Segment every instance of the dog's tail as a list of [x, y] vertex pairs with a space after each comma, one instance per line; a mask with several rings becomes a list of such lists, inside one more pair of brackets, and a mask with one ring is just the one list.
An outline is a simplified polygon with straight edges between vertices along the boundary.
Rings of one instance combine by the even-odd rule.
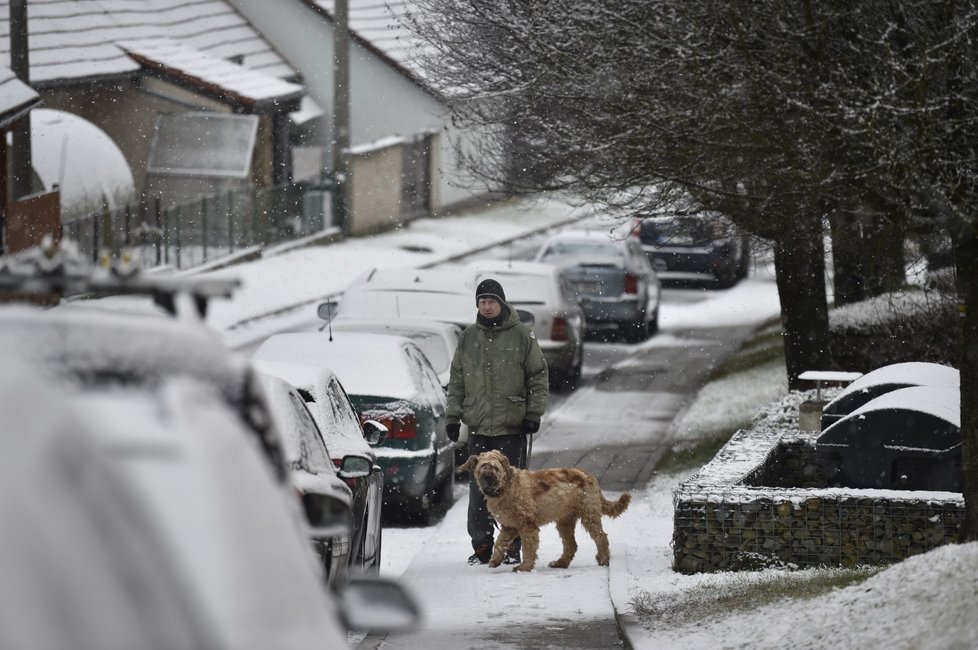
[[621, 495], [617, 501], [609, 501], [602, 496], [602, 514], [610, 517], [615, 518], [622, 514], [627, 508], [630, 503], [631, 499], [630, 493], [626, 492]]

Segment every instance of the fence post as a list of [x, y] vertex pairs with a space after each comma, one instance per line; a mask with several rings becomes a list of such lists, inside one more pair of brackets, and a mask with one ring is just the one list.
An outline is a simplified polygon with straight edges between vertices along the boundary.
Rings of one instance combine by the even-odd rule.
[[[161, 225], [161, 196], [158, 195], [154, 197], [155, 223], [158, 233]], [[160, 266], [162, 262], [161, 249], [161, 242], [159, 236], [155, 238], [156, 244], [156, 265]]]
[[201, 203], [202, 243], [202, 262], [207, 262], [207, 251], [208, 246], [207, 227], [208, 223], [207, 214], [207, 198], [202, 196]]
[[251, 192], [252, 218], [252, 243], [256, 244], [264, 242], [259, 235], [258, 213], [257, 198], [257, 187], [252, 185]]
[[227, 193], [227, 200], [226, 211], [228, 222], [228, 237], [229, 253], [233, 253], [235, 248], [234, 243], [234, 214], [233, 207], [234, 193], [230, 189]]
[[168, 211], [163, 211], [162, 217], [163, 223], [162, 243], [163, 249], [163, 263], [169, 265], [169, 260], [170, 235], [169, 228], [170, 224], [169, 213]]
[[175, 246], [176, 266], [178, 269], [182, 268], [182, 264], [181, 260], [182, 254], [181, 247], [182, 249], [181, 224], [181, 210], [179, 204], [175, 208], [176, 248]]
[[125, 207], [125, 214], [124, 219], [125, 223], [124, 228], [124, 241], [127, 248], [131, 245], [131, 237], [130, 233], [131, 227], [131, 207], [127, 204]]
[[100, 241], [99, 232], [100, 220], [97, 214], [92, 214], [92, 261], [97, 264], [99, 252], [99, 239]]

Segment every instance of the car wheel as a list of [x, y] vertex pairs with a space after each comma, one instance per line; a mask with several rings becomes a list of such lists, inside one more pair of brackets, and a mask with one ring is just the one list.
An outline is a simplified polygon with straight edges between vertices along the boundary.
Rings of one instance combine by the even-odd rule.
[[731, 264], [727, 267], [719, 271], [716, 275], [716, 279], [718, 287], [723, 288], [728, 288], [733, 286], [738, 280], [737, 268], [735, 263], [731, 260]]
[[643, 318], [636, 321], [626, 322], [620, 325], [625, 341], [629, 343], [639, 343], [648, 339], [649, 335], [649, 323]]
[[648, 322], [648, 335], [651, 336], [658, 332], [659, 328], [659, 310], [657, 306], [653, 314], [653, 316]]

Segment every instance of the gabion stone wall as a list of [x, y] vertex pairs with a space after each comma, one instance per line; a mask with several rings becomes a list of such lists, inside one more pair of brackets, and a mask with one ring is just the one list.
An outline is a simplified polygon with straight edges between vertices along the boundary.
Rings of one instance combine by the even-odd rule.
[[793, 393], [761, 414], [750, 430], [737, 432], [710, 463], [686, 481], [674, 492], [673, 570], [684, 573], [753, 569], [768, 566], [800, 566], [882, 564], [898, 561], [956, 540], [963, 520], [964, 502], [961, 493], [832, 488], [831, 464], [815, 455], [814, 442], [818, 434], [797, 431], [798, 403], [812, 397], [807, 393]]

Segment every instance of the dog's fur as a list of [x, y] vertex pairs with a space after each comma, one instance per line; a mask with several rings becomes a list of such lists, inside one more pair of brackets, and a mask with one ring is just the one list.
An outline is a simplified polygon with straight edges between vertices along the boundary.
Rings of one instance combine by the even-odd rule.
[[532, 471], [513, 468], [503, 453], [493, 450], [470, 457], [459, 469], [470, 472], [486, 499], [489, 511], [501, 528], [488, 566], [498, 568], [511, 541], [518, 535], [522, 541], [522, 561], [513, 571], [531, 571], [535, 565], [539, 543], [539, 527], [555, 521], [563, 544], [562, 556], [548, 565], [554, 568], [567, 568], [575, 555], [577, 546], [574, 531], [579, 519], [596, 544], [598, 565], [607, 566], [609, 562], [609, 543], [601, 522], [602, 515], [617, 517], [628, 507], [632, 496], [625, 491], [615, 502], [604, 499], [597, 480], [592, 474], [577, 468], [557, 468]]

